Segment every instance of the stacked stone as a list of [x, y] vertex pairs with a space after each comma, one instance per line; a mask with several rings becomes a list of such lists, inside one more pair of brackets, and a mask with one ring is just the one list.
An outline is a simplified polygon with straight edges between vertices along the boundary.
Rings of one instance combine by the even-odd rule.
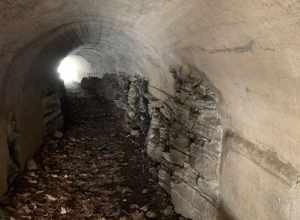
[[104, 73], [103, 78], [91, 77], [86, 77], [82, 79], [81, 84], [81, 88], [82, 88], [89, 91], [90, 92], [95, 94], [101, 98], [105, 98], [106, 100], [113, 101], [120, 109], [127, 110], [127, 98], [129, 83], [129, 78], [128, 74], [124, 73]]
[[161, 107], [159, 102], [151, 101], [150, 109], [150, 113], [152, 117], [148, 133], [146, 142], [148, 155], [154, 160], [160, 163], [161, 159], [161, 158], [166, 146], [166, 144], [162, 143], [162, 140], [168, 138], [167, 136], [167, 132], [164, 137], [163, 134], [162, 129], [164, 128], [163, 123], [160, 112]]
[[186, 71], [183, 67], [178, 70], [173, 71], [175, 80], [175, 88], [176, 92], [174, 97], [170, 97], [163, 102], [156, 102], [151, 104], [152, 109], [151, 113], [152, 119], [148, 136], [151, 141], [148, 141], [148, 154], [154, 159], [160, 163], [159, 178], [161, 186], [171, 193], [174, 204], [178, 212], [186, 216], [195, 220], [199, 219], [208, 219], [212, 220], [217, 218], [217, 209], [219, 202], [219, 176], [222, 145], [222, 130], [220, 116], [217, 110], [217, 97], [209, 83], [204, 79], [195, 78], [191, 71]]
[[62, 129], [62, 128], [64, 124], [64, 119], [62, 111], [62, 106], [61, 99], [57, 92], [53, 91], [55, 90], [48, 89], [44, 94], [42, 98], [43, 116], [43, 121], [45, 128], [45, 136], [53, 134], [56, 131]]
[[85, 77], [81, 80], [80, 84], [81, 88], [87, 90], [92, 91], [96, 91], [96, 90], [99, 86], [101, 82], [101, 79], [96, 77]]
[[131, 76], [125, 73], [106, 73], [102, 78], [90, 77], [84, 78], [81, 82], [81, 88], [88, 90], [94, 93], [101, 98], [112, 101], [116, 104], [116, 106], [122, 109], [126, 112], [126, 122], [128, 129], [133, 133], [131, 134], [147, 133], [149, 126], [150, 119], [148, 109], [148, 101], [147, 97], [148, 91], [148, 81], [141, 76], [136, 74]]
[[142, 77], [138, 75], [134, 75], [130, 77], [130, 81], [128, 93], [128, 101], [127, 118], [127, 122], [129, 129], [133, 131], [145, 133], [148, 131], [150, 119], [149, 115], [148, 106], [148, 100], [146, 96], [148, 93], [148, 82]]
[[129, 75], [125, 73], [106, 73], [100, 81], [100, 84], [98, 84], [97, 89], [97, 95], [102, 96], [107, 100], [113, 101], [119, 109], [127, 110], [127, 97], [129, 86]]

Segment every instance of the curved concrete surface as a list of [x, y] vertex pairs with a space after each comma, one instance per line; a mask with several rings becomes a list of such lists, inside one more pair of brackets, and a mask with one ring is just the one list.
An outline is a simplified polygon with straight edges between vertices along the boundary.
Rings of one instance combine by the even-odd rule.
[[229, 0], [225, 1], [205, 0], [109, 0], [71, 0], [67, 1], [59, 0], [43, 1], [34, 0], [0, 1], [1, 36], [0, 41], [0, 153], [1, 193], [6, 190], [6, 179], [8, 153], [6, 140], [9, 114], [15, 114], [22, 132], [20, 142], [22, 165], [31, 156], [42, 142], [42, 131], [40, 95], [45, 85], [57, 79], [55, 71], [60, 60], [68, 54], [73, 53], [83, 56], [93, 66], [97, 73], [123, 71], [142, 74], [149, 79], [152, 86], [152, 93], [159, 98], [164, 98], [162, 91], [173, 93], [173, 79], [168, 70], [171, 65], [188, 65], [204, 73], [221, 94], [220, 108], [223, 124], [228, 132], [224, 140], [224, 150], [221, 181], [222, 185], [221, 198], [224, 210], [232, 219], [281, 220], [294, 220], [299, 219], [300, 198], [296, 196], [299, 190], [298, 182], [300, 147], [300, 87], [298, 83], [300, 76], [300, 44], [298, 40], [300, 33], [299, 19], [300, 3], [294, 0], [279, 1], [275, 0]]

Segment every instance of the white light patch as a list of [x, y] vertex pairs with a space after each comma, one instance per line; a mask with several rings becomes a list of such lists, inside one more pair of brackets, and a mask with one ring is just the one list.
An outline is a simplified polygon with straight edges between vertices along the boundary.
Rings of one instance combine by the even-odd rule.
[[61, 79], [67, 84], [69, 84], [75, 82], [79, 82], [80, 80], [80, 72], [81, 66], [80, 62], [79, 62], [71, 56], [64, 58], [61, 62], [57, 70]]

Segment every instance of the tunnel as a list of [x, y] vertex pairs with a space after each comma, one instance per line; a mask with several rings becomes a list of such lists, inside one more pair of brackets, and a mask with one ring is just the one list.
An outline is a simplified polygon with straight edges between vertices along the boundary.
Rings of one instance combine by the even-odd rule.
[[23, 219], [50, 219], [145, 220], [149, 219], [166, 220], [298, 220], [300, 216], [300, 152], [299, 111], [298, 102], [300, 91], [297, 85], [299, 78], [300, 45], [297, 41], [300, 32], [299, 19], [299, 2], [294, 0], [243, 0], [212, 1], [206, 0], [105, 0], [42, 0], [1, 0], [0, 5], [1, 38], [0, 44], [0, 219], [16, 220]]

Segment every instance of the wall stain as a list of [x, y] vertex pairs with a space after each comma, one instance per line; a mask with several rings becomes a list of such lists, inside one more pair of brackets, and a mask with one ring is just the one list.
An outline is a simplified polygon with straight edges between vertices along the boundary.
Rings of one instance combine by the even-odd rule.
[[253, 41], [252, 39], [251, 41], [244, 45], [233, 47], [228, 48], [224, 48], [218, 49], [208, 50], [208, 52], [212, 54], [219, 53], [244, 53], [251, 52], [253, 51], [253, 47], [255, 43], [254, 39]]

